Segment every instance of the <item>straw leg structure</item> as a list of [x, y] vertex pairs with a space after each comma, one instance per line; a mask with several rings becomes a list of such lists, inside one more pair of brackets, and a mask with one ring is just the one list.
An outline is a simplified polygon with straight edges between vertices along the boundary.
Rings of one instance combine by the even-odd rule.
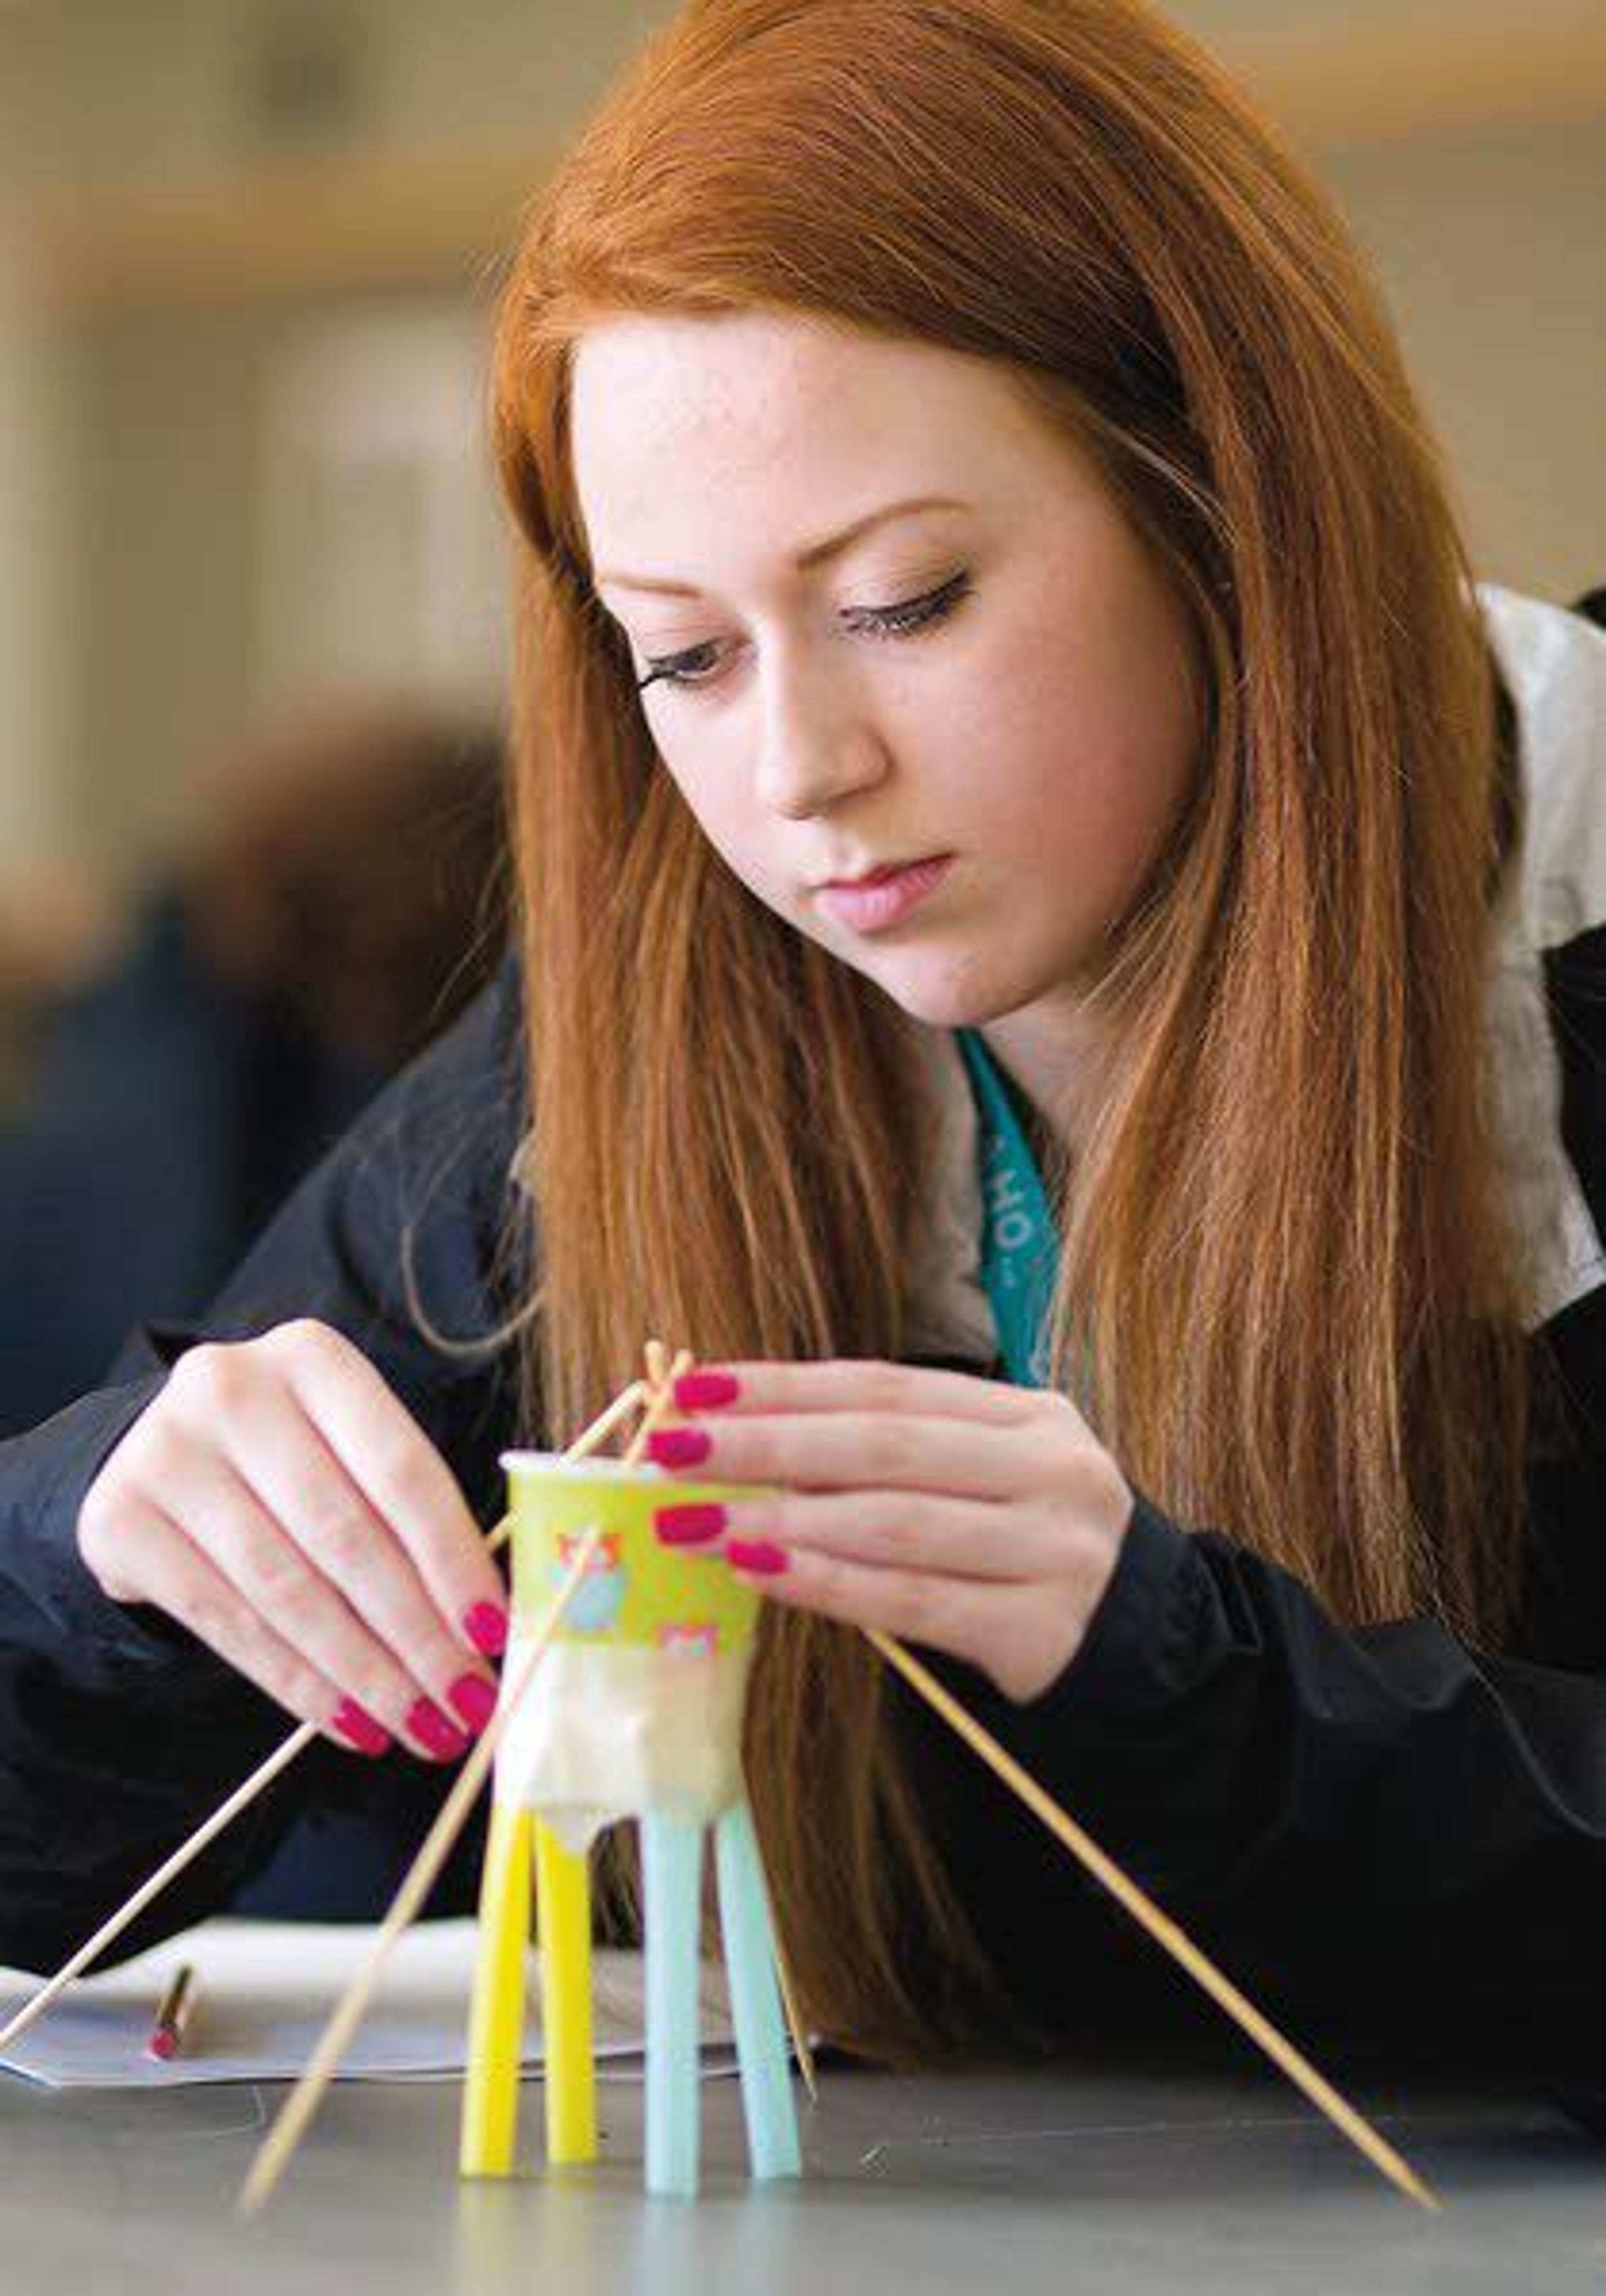
[[744, 1800], [724, 1809], [715, 1825], [715, 1842], [720, 1923], [737, 2042], [751, 2173], [758, 2180], [799, 2176], [801, 2161], [777, 1977], [773, 1920], [749, 1806]]
[[588, 1857], [569, 1851], [544, 1821], [535, 1820], [540, 1970], [545, 2048], [546, 2158], [551, 2166], [578, 2165], [595, 2160], [598, 2147], [596, 2082], [593, 2038], [591, 1907]]
[[[643, 1865], [646, 1896], [649, 2008], [648, 2189], [686, 2194], [695, 2191], [698, 2138], [696, 2033], [697, 1918], [701, 1830], [657, 1815], [643, 1825]], [[867, 1628], [871, 1643], [1009, 1788], [1398, 2189], [1431, 2210], [1439, 2202], [1398, 2154], [911, 1653], [891, 1637]], [[504, 1672], [503, 1702], [489, 1728], [471, 1751], [395, 1901], [369, 1957], [331, 2021], [304, 2075], [259, 2152], [242, 2197], [247, 2209], [260, 2205], [281, 2173], [356, 2028], [392, 1944], [416, 1912], [456, 1838], [503, 1733], [583, 1575], [602, 1532], [588, 1532], [531, 1642], [520, 1652], [516, 1680]], [[658, 1342], [649, 1342], [650, 1401], [625, 1460], [638, 1461], [649, 1431], [669, 1409], [670, 1381], [692, 1358], [683, 1353], [670, 1367]]]
[[516, 2137], [526, 1997], [526, 1959], [531, 1906], [532, 1826], [529, 1812], [519, 1805], [493, 1800], [481, 1879], [477, 1960], [471, 2002], [460, 2140], [460, 2169], [464, 2176], [504, 2176], [512, 2171]]
[[704, 1828], [700, 1821], [654, 1809], [640, 1818], [647, 1997], [646, 2189], [654, 2195], [691, 2199], [696, 2195], [699, 2167], [699, 1922]]
[[[365, 1957], [324, 2030], [305, 2070], [255, 2158], [242, 2191], [240, 2206], [249, 2214], [262, 2206], [283, 2174], [360, 2022], [394, 1946], [420, 1910], [458, 1837], [512, 1718], [527, 1692], [568, 1606], [578, 1592], [602, 1534], [600, 1523], [584, 1537], [552, 1602], [512, 1669], [504, 1669], [501, 1700], [489, 1725], [470, 1751]], [[625, 1464], [638, 1463], [649, 1434], [668, 1406], [668, 1379], [651, 1399], [625, 1455]], [[676, 1375], [691, 1357], [677, 1357], [668, 1376]]]

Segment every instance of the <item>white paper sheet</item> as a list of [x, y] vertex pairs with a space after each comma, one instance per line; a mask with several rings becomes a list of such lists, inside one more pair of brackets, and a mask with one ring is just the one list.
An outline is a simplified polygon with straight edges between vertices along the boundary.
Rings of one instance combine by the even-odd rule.
[[[0, 2060], [0, 2069], [45, 2087], [167, 2087], [195, 2083], [288, 2079], [299, 2075], [344, 1987], [373, 1941], [372, 1926], [218, 1919], [176, 1937], [113, 1970], [78, 1982]], [[340, 2079], [446, 2079], [462, 2074], [478, 1924], [469, 1918], [414, 1924], [394, 1948], [377, 1994], [340, 2068]], [[594, 1956], [594, 2043], [601, 2074], [641, 2079], [644, 2030], [643, 1956], [600, 1949]], [[197, 1968], [195, 2007], [180, 2054], [166, 2062], [148, 2058], [144, 2046], [165, 1983], [186, 1960]], [[734, 2071], [735, 2057], [725, 1970], [712, 1961], [701, 1972], [704, 2076]], [[531, 1951], [525, 2041], [525, 2069], [538, 2069], [543, 2060], [537, 1954]], [[37, 1989], [38, 1979], [0, 1969], [0, 2021]]]

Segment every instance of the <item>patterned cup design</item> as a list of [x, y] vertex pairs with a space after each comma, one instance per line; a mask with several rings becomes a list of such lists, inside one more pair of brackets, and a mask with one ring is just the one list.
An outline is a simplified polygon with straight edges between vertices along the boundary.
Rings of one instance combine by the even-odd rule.
[[[617, 1624], [628, 1586], [628, 1576], [622, 1561], [622, 1539], [619, 1534], [604, 1533], [585, 1567], [581, 1583], [568, 1608], [565, 1618], [570, 1628], [582, 1633], [608, 1634]], [[585, 1531], [557, 1533], [556, 1552], [549, 1565], [549, 1580], [554, 1588], [563, 1582], [586, 1537]]]

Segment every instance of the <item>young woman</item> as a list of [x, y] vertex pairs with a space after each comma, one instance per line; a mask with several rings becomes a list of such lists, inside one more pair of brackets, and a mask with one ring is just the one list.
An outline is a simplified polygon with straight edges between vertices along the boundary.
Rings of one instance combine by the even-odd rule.
[[[1551, 2062], [1606, 2034], [1605, 1128], [1599, 1084], [1606, 955], [1606, 644], [1580, 617], [1472, 582], [1441, 472], [1373, 292], [1326, 204], [1197, 50], [1119, 0], [703, 0], [652, 45], [536, 203], [501, 306], [495, 425], [521, 554], [513, 842], [520, 925], [493, 987], [293, 1197], [200, 1325], [136, 1332], [106, 1386], [0, 1455], [6, 1585], [0, 1952], [37, 1967], [55, 1961], [300, 1714], [328, 1737], [152, 1914], [167, 1928], [230, 1901], [293, 1839], [304, 1911], [342, 1905], [359, 1816], [375, 1859], [351, 1909], [377, 1906], [445, 1784], [441, 1768], [488, 1710], [503, 1592], [479, 1537], [500, 1510], [502, 1447], [567, 1440], [637, 1368], [646, 1333], [694, 1348], [705, 1370], [664, 1462], [785, 1487], [722, 1525], [665, 1506], [662, 1536], [702, 1538], [770, 1596], [750, 1705], [750, 1775], [784, 1939], [811, 2019], [840, 2042], [896, 2062], [1208, 2013], [1168, 1963], [880, 1669], [859, 1625], [924, 1644], [995, 1731], [1274, 2014], [1410, 2041], [1463, 2034]], [[473, 1843], [438, 1902], [471, 1902]]]

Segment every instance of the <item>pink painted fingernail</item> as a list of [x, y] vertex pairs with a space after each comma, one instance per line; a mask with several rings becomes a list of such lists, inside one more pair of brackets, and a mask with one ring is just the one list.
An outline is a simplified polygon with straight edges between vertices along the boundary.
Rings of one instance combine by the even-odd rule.
[[723, 1505], [700, 1503], [655, 1509], [652, 1518], [657, 1537], [665, 1545], [675, 1546], [698, 1544], [717, 1538], [725, 1527], [727, 1513]]
[[359, 1751], [371, 1756], [377, 1756], [388, 1751], [392, 1742], [391, 1735], [369, 1712], [351, 1697], [343, 1699], [331, 1718], [332, 1724]]
[[672, 1383], [673, 1400], [678, 1407], [692, 1409], [722, 1406], [735, 1401], [740, 1392], [740, 1382], [734, 1375], [722, 1371], [694, 1371], [682, 1375]]
[[449, 1702], [473, 1734], [478, 1735], [483, 1731], [496, 1710], [496, 1695], [494, 1688], [480, 1677], [465, 1673], [453, 1684], [448, 1693]]
[[483, 1654], [492, 1657], [499, 1656], [505, 1649], [509, 1628], [508, 1612], [500, 1605], [486, 1600], [471, 1604], [463, 1617], [463, 1629], [473, 1646]]
[[733, 1539], [727, 1542], [725, 1553], [733, 1566], [759, 1575], [771, 1576], [783, 1574], [789, 1568], [789, 1557], [785, 1549], [770, 1542]]
[[700, 1463], [709, 1456], [711, 1447], [711, 1439], [706, 1431], [693, 1427], [654, 1430], [648, 1438], [648, 1456], [652, 1463], [669, 1467], [685, 1466]]
[[408, 1729], [432, 1755], [442, 1760], [455, 1759], [466, 1751], [469, 1741], [429, 1699], [421, 1697], [413, 1703], [406, 1718]]

